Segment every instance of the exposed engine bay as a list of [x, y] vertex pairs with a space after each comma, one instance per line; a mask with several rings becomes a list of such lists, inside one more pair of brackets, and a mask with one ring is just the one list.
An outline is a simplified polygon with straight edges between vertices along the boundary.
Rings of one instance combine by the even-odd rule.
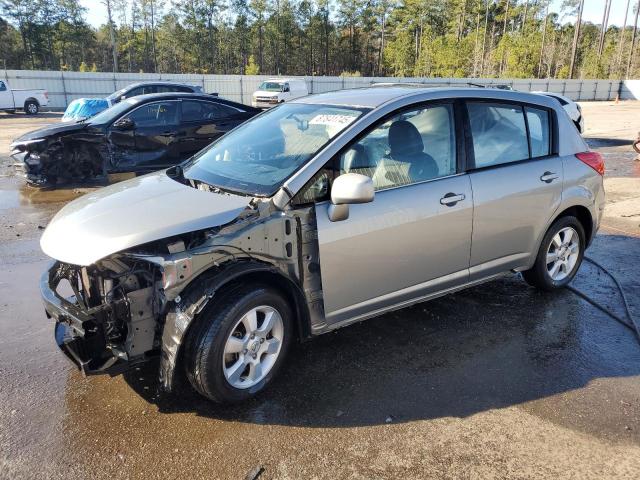
[[[159, 348], [156, 319], [162, 310], [164, 302], [158, 289], [159, 271], [147, 262], [128, 262], [124, 259], [113, 257], [89, 267], [79, 267], [57, 262], [48, 273], [50, 288], [59, 295], [71, 310], [82, 314], [78, 317], [70, 315], [57, 317], [59, 321], [68, 327], [65, 332], [70, 339], [82, 337], [82, 342], [75, 341], [76, 349], [71, 352], [77, 356], [75, 360], [86, 374], [117, 370], [120, 360], [126, 362], [140, 360], [148, 353]], [[73, 292], [73, 297], [63, 298], [65, 287]]]

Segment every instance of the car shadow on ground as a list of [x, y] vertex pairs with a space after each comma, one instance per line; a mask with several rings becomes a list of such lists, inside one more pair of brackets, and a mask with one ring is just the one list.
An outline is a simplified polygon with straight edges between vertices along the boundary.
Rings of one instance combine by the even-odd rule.
[[585, 142], [586, 141], [590, 148], [610, 147], [627, 146], [631, 147], [633, 140], [629, 139], [609, 138], [603, 137], [584, 137]]
[[14, 113], [10, 113], [6, 112], [0, 113], [0, 119], [8, 119], [25, 118], [42, 119], [46, 119], [61, 120], [62, 112], [46, 112], [42, 111], [35, 115], [30, 115], [25, 113], [21, 111], [17, 111]]
[[[281, 373], [270, 388], [254, 400], [235, 406], [218, 406], [199, 396], [185, 384], [172, 394], [157, 394], [157, 365], [149, 365], [124, 377], [134, 390], [164, 413], [194, 412], [202, 416], [238, 422], [324, 427], [362, 426], [446, 417], [464, 417], [487, 410], [515, 405], [583, 387], [596, 378], [640, 375], [640, 349], [633, 334], [567, 290], [551, 294], [540, 292], [526, 285], [516, 274], [502, 279], [389, 314], [322, 336], [310, 342], [294, 346]], [[620, 299], [614, 285], [585, 262], [575, 282], [580, 289], [613, 310], [620, 307]], [[640, 248], [640, 240], [628, 237], [605, 236], [599, 243], [619, 241], [625, 249]], [[607, 258], [614, 272], [616, 259]], [[640, 289], [636, 282], [633, 295]]]

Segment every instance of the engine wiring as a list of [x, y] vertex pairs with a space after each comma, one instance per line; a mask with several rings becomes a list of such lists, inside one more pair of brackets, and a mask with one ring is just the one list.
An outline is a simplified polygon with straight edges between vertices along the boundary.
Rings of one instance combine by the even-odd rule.
[[623, 288], [617, 278], [602, 265], [590, 257], [584, 256], [584, 259], [598, 268], [611, 278], [618, 289], [622, 299], [626, 315], [628, 319], [627, 321], [606, 307], [597, 302], [587, 295], [571, 285], [566, 288], [572, 292], [615, 320], [636, 334], [639, 344], [640, 342], [640, 327], [632, 314], [625, 294]]

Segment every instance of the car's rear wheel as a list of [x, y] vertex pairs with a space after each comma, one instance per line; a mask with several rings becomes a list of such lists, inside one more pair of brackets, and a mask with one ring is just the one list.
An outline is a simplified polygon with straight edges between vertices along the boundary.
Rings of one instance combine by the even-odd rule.
[[542, 242], [534, 265], [530, 270], [523, 272], [524, 279], [531, 285], [546, 291], [552, 291], [566, 286], [573, 278], [577, 272], [583, 259], [586, 243], [584, 229], [579, 220], [572, 216], [564, 216], [555, 221], [545, 235]]
[[30, 100], [25, 102], [24, 109], [25, 113], [29, 114], [30, 115], [36, 115], [39, 111], [39, 106], [37, 102]]
[[293, 331], [291, 309], [283, 296], [277, 291], [262, 285], [235, 287], [207, 307], [195, 320], [194, 328], [188, 335], [185, 346], [185, 365], [187, 377], [194, 388], [201, 394], [218, 403], [237, 403], [248, 399], [263, 390], [272, 380], [281, 366], [290, 345]]

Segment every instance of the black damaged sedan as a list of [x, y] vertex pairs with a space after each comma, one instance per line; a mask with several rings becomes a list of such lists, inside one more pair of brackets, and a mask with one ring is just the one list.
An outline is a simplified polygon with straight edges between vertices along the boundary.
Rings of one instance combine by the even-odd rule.
[[13, 158], [22, 163], [29, 183], [41, 186], [54, 186], [62, 184], [102, 181], [106, 180], [108, 174], [130, 172], [141, 174], [169, 167], [186, 160], [220, 136], [257, 114], [259, 110], [242, 104], [207, 95], [182, 93], [165, 93], [131, 97], [89, 119], [70, 124], [52, 125], [29, 133], [14, 141], [11, 146]]

